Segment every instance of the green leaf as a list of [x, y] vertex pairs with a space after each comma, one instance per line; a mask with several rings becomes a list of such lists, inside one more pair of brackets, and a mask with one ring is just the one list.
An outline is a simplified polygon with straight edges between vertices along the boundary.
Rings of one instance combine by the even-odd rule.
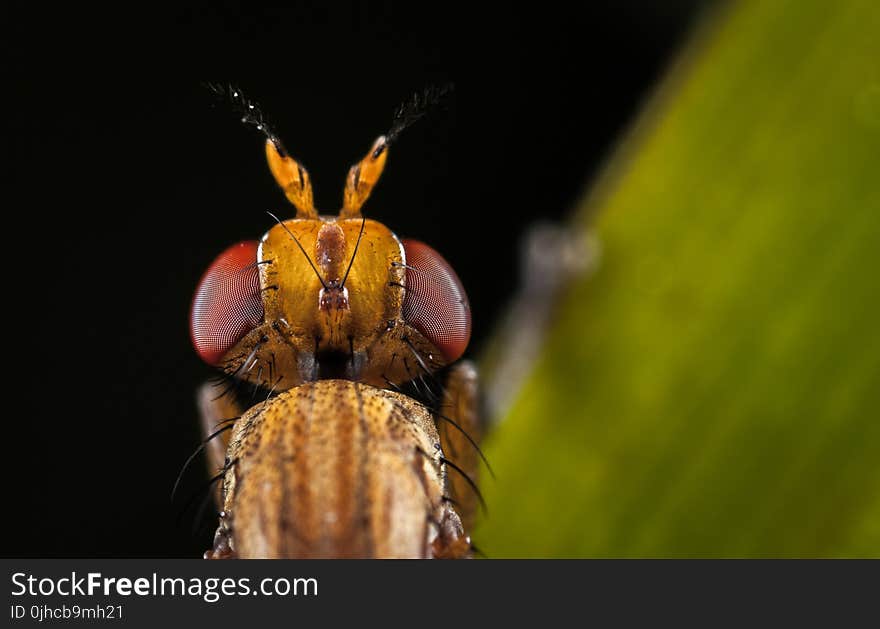
[[880, 117], [880, 2], [792, 0], [733, 4], [697, 33], [580, 209], [573, 229], [595, 229], [603, 251], [597, 272], [574, 283], [564, 297], [541, 356], [508, 417], [491, 434], [486, 450], [499, 479], [482, 481], [491, 512], [474, 534], [475, 543], [491, 557], [789, 557], [880, 556]]

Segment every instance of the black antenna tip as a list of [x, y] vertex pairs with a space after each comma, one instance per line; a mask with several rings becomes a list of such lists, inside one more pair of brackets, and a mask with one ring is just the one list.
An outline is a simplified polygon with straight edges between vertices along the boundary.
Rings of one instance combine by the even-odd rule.
[[231, 110], [239, 116], [242, 123], [253, 127], [264, 135], [268, 140], [272, 142], [278, 152], [283, 156], [288, 155], [268, 119], [257, 102], [249, 99], [240, 87], [232, 83], [206, 82], [202, 85], [214, 95], [216, 102], [223, 101]]
[[420, 92], [414, 93], [411, 98], [400, 104], [395, 111], [390, 129], [386, 134], [386, 145], [393, 143], [402, 132], [425, 116], [431, 109], [445, 102], [454, 90], [454, 84], [450, 82], [440, 86], [429, 86]]

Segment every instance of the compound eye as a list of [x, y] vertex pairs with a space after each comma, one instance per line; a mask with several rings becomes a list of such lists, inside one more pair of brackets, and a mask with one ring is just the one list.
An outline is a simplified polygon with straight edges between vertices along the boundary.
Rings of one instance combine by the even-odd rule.
[[403, 307], [403, 317], [439, 349], [449, 363], [458, 359], [466, 349], [471, 334], [471, 318], [468, 300], [460, 280], [448, 262], [436, 251], [424, 243], [413, 240], [403, 240], [406, 257], [406, 289]]
[[200, 358], [210, 365], [216, 366], [227, 352], [246, 335], [263, 321], [264, 312], [260, 291], [259, 271], [257, 263], [258, 241], [244, 241], [231, 246], [218, 256], [204, 274], [199, 283], [192, 302], [190, 318], [192, 343]]

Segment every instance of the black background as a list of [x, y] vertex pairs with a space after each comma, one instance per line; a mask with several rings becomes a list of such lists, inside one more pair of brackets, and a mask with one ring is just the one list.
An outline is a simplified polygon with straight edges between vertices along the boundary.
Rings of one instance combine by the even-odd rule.
[[[187, 315], [193, 288], [211, 259], [231, 242], [258, 237], [272, 225], [266, 209], [289, 218], [293, 213], [265, 167], [261, 139], [200, 87], [201, 80], [233, 80], [264, 107], [288, 149], [310, 170], [320, 210], [339, 208], [345, 172], [388, 127], [395, 105], [428, 84], [456, 83], [452, 100], [405, 133], [391, 151], [385, 173], [364, 211], [402, 236], [423, 239], [448, 257], [468, 290], [474, 314], [473, 355], [516, 286], [517, 239], [531, 222], [565, 216], [699, 15], [701, 2], [590, 3], [577, 14], [548, 13], [539, 7], [482, 14], [438, 4], [418, 11], [400, 5], [330, 11], [319, 4], [256, 13], [229, 6], [163, 15], [109, 12], [34, 15], [15, 9], [3, 47], [13, 75], [5, 88], [8, 166], [4, 190], [7, 296], [4, 530], [0, 546], [2, 556], [199, 556], [211, 539], [210, 525], [192, 534], [193, 515], [170, 503], [169, 493], [180, 466], [199, 440], [193, 392], [211, 374], [190, 348]], [[205, 477], [198, 463], [184, 482], [184, 496]]]

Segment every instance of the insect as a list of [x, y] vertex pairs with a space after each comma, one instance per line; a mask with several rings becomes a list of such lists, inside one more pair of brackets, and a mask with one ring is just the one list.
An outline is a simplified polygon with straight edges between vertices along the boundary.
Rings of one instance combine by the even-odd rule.
[[[341, 211], [332, 217], [316, 211], [308, 172], [287, 152], [258, 107], [237, 89], [215, 87], [249, 123], [264, 134], [267, 165], [296, 212], [294, 219], [278, 219], [259, 241], [242, 241], [224, 250], [212, 263], [199, 281], [191, 307], [191, 337], [196, 352], [207, 363], [222, 370], [227, 392], [218, 396], [214, 384], [203, 385], [198, 395], [208, 461], [215, 470], [221, 511], [213, 545], [206, 558], [355, 557], [465, 558], [473, 554], [468, 532], [480, 497], [475, 482], [480, 457], [477, 376], [474, 365], [460, 359], [470, 341], [471, 313], [465, 290], [450, 264], [435, 250], [420, 241], [401, 239], [380, 222], [362, 216], [361, 210], [384, 169], [391, 144], [443, 94], [432, 90], [399, 107], [390, 128], [348, 172]], [[251, 386], [251, 397], [234, 395], [242, 386]]]

